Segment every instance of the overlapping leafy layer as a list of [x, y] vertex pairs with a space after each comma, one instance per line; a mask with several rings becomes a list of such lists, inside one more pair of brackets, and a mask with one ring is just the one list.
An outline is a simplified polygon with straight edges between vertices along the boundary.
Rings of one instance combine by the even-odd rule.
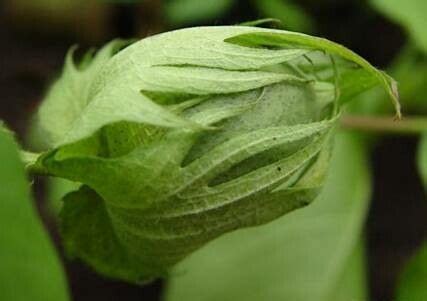
[[[355, 246], [364, 221], [370, 194], [369, 171], [367, 165], [367, 153], [364, 149], [365, 143], [355, 134], [338, 132], [332, 157], [330, 170], [323, 190], [314, 203], [307, 208], [294, 212], [271, 223], [259, 227], [241, 230], [227, 234], [211, 243], [178, 265], [170, 278], [164, 300], [170, 301], [184, 300], [189, 301], [241, 300], [252, 301], [265, 300], [276, 301], [281, 300], [304, 301], [308, 300], [329, 301], [367, 300], [363, 290], [363, 281], [358, 279], [357, 273], [364, 274], [356, 264], [352, 264], [349, 271], [344, 271], [349, 263], [352, 250]], [[346, 287], [340, 292], [340, 286]]]
[[[338, 77], [338, 71], [347, 67], [346, 75], [360, 73], [371, 82], [382, 84], [393, 98], [399, 111], [394, 84], [390, 78], [344, 47], [322, 39], [283, 31], [234, 26], [193, 28], [165, 33], [142, 40], [122, 50], [123, 42], [111, 42], [92, 59], [88, 57], [77, 67], [68, 56], [63, 75], [54, 86], [40, 109], [39, 117], [40, 131], [45, 134], [50, 149], [40, 156], [33, 169], [81, 183], [81, 189], [66, 196], [62, 216], [62, 230], [67, 251], [72, 255], [82, 258], [103, 274], [135, 282], [143, 281], [166, 274], [170, 267], [211, 240], [234, 229], [262, 224], [309, 203], [315, 198], [323, 184], [329, 161], [333, 128], [337, 118], [339, 89], [347, 83]], [[342, 89], [347, 97], [365, 88]], [[338, 56], [333, 60], [328, 54]]]

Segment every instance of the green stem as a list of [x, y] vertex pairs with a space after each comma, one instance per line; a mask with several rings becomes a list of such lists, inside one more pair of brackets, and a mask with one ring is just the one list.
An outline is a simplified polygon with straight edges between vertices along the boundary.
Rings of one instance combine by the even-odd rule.
[[24, 162], [25, 167], [26, 171], [32, 174], [44, 175], [48, 175], [49, 174], [45, 168], [39, 164], [38, 165], [37, 159], [39, 158], [40, 154], [26, 151], [21, 151], [20, 153], [22, 161]]
[[345, 115], [341, 120], [341, 124], [344, 128], [351, 129], [359, 130], [369, 132], [373, 132], [387, 134], [413, 135], [417, 135], [423, 133], [427, 133], [427, 117], [408, 117], [401, 120], [397, 120], [393, 117], [371, 116]]

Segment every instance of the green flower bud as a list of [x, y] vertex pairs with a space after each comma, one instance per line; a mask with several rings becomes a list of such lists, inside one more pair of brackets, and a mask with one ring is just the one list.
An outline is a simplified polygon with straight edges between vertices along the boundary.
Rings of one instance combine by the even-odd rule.
[[77, 67], [70, 52], [61, 78], [52, 87], [38, 114], [39, 127], [49, 149], [38, 160], [35, 166], [48, 174], [82, 183], [80, 190], [67, 194], [61, 215], [64, 244], [69, 254], [83, 259], [102, 274], [135, 282], [144, 281], [167, 274], [172, 266], [211, 240], [229, 231], [266, 223], [313, 201], [321, 189], [328, 166], [333, 130], [339, 110], [339, 92], [342, 100], [368, 87], [353, 86], [349, 90], [337, 74], [347, 69], [346, 78], [360, 72], [374, 84], [381, 83], [395, 98], [391, 79], [345, 48], [326, 40], [283, 31], [236, 26], [193, 28], [175, 31], [146, 38], [123, 49], [125, 43], [116, 41], [107, 45], [93, 57], [87, 55]]

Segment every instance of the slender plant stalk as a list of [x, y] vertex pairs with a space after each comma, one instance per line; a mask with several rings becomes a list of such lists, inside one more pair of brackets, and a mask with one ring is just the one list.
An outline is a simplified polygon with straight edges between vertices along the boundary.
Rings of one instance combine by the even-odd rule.
[[427, 118], [423, 117], [408, 117], [401, 120], [396, 120], [395, 118], [387, 116], [367, 116], [349, 115], [345, 115], [341, 120], [341, 124], [344, 128], [351, 129], [359, 130], [369, 132], [374, 132], [386, 134], [415, 135], [425, 132], [427, 132]]

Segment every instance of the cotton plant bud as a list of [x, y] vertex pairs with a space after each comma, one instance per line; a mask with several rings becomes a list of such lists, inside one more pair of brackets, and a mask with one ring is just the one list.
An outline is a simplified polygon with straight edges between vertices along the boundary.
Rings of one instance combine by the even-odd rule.
[[76, 64], [72, 50], [68, 54], [62, 76], [55, 82], [41, 105], [37, 117], [40, 138], [45, 141], [46, 151], [40, 155], [33, 168], [47, 174], [81, 183], [80, 189], [69, 193], [65, 198], [61, 214], [61, 224], [64, 246], [69, 255], [82, 259], [102, 274], [136, 283], [167, 275], [172, 266], [216, 237], [236, 229], [264, 224], [311, 203], [321, 191], [328, 168], [334, 130], [339, 118], [342, 100], [355, 91], [362, 91], [368, 87], [354, 85], [349, 93], [344, 81], [357, 71], [373, 82], [381, 85], [390, 93], [399, 114], [398, 102], [392, 79], [346, 48], [327, 40], [291, 32], [242, 26], [217, 26], [183, 29], [148, 37], [130, 45], [122, 41], [112, 41], [95, 55], [89, 54]]

